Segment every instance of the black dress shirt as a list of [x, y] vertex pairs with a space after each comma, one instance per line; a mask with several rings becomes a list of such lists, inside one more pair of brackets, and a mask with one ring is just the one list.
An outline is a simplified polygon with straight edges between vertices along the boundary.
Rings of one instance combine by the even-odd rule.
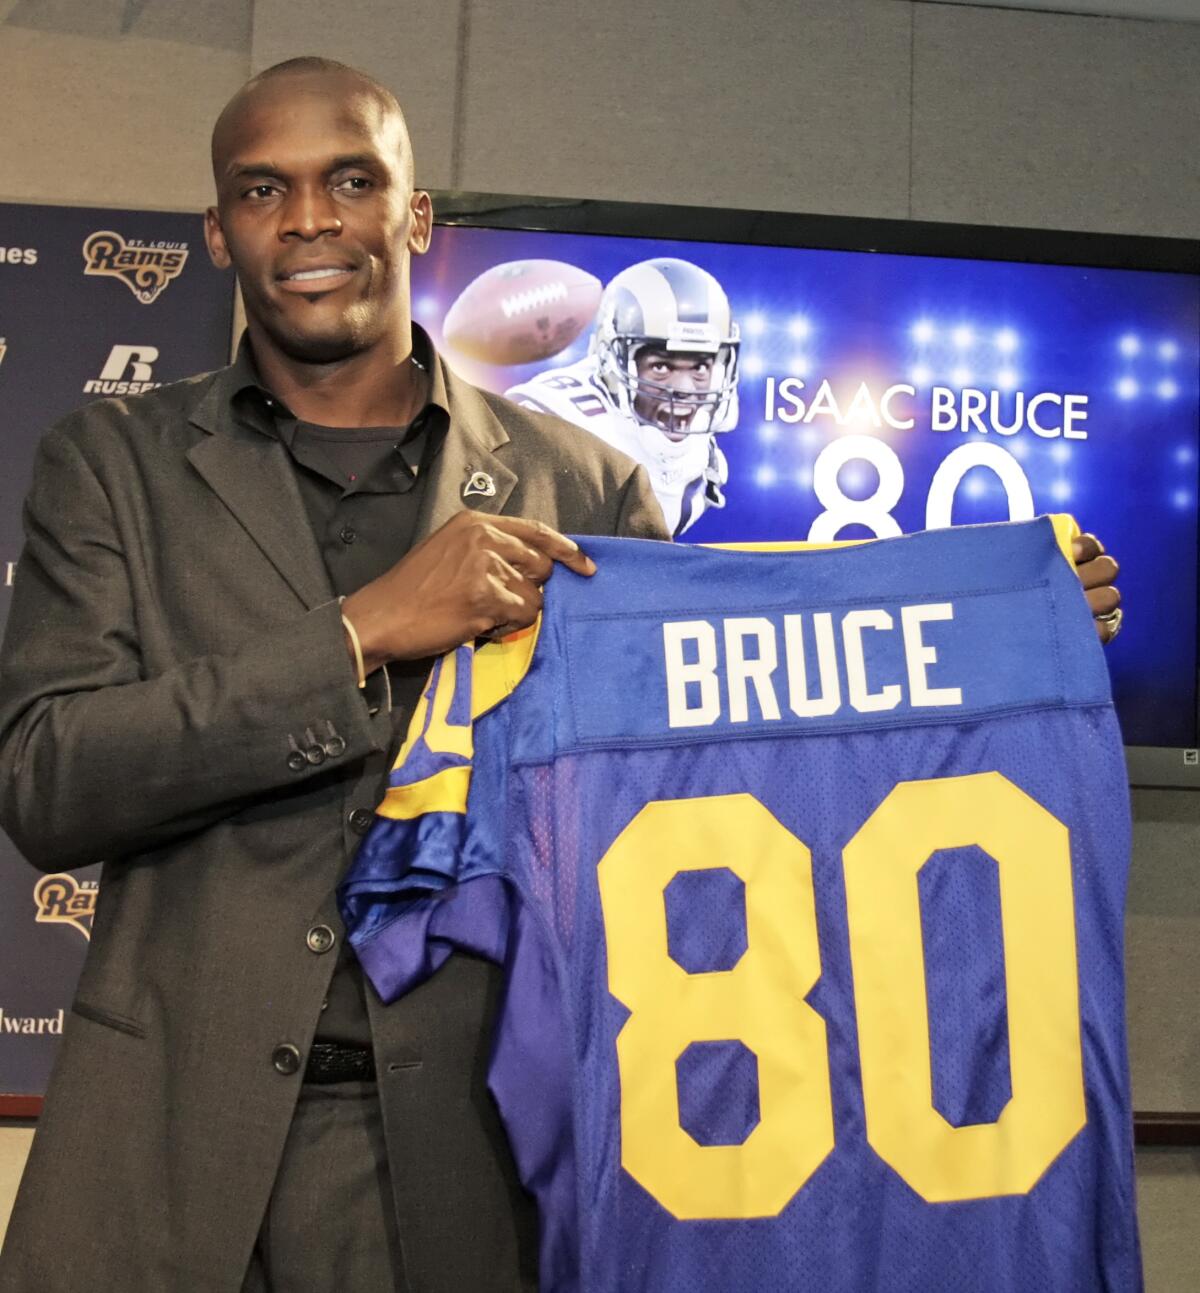
[[[331, 428], [303, 422], [261, 384], [245, 340], [234, 365], [240, 372], [234, 400], [259, 429], [282, 440], [295, 465], [297, 484], [335, 594], [346, 597], [384, 573], [410, 550], [428, 469], [441, 448], [449, 423], [448, 402], [424, 335], [414, 328], [414, 365], [433, 374], [427, 403], [407, 427]], [[337, 964], [316, 1033], [319, 1040], [369, 1046], [370, 1036], [361, 970], [344, 939], [339, 944]], [[373, 709], [390, 707], [392, 684], [411, 671], [427, 672], [428, 662], [396, 662], [370, 675], [363, 701]], [[389, 765], [405, 734], [397, 711]]]

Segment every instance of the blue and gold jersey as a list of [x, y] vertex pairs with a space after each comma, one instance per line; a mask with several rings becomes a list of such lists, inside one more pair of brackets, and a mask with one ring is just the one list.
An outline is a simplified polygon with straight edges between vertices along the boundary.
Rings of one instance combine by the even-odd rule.
[[1048, 521], [926, 533], [823, 552], [728, 552], [627, 540], [586, 540], [599, 569], [591, 581], [557, 570], [537, 632], [445, 657], [434, 671], [374, 827], [342, 888], [342, 907], [358, 958], [385, 1001], [420, 983], [457, 947], [495, 959], [508, 978], [489, 1074], [522, 1176], [541, 1206], [541, 1288], [559, 1293], [873, 1293], [1126, 1293], [1140, 1288], [1122, 985], [1122, 920], [1129, 842], [1127, 783], [1104, 662], [1079, 585]]

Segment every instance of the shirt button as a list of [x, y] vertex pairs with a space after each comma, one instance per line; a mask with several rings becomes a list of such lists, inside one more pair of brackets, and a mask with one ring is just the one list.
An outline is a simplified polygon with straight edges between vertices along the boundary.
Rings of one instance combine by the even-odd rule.
[[335, 934], [331, 928], [323, 924], [316, 925], [309, 930], [306, 937], [307, 946], [314, 954], [322, 954], [328, 951], [335, 945]]
[[339, 533], [340, 539], [347, 545], [354, 543], [358, 537], [357, 533], [353, 527], [349, 525], [344, 525]]
[[284, 1075], [290, 1075], [295, 1073], [299, 1070], [301, 1062], [300, 1052], [297, 1047], [291, 1044], [283, 1044], [276, 1047], [272, 1054], [272, 1064], [276, 1071]]
[[350, 812], [348, 819], [351, 830], [357, 834], [364, 835], [369, 831], [374, 819], [373, 812], [364, 808], [357, 808]]

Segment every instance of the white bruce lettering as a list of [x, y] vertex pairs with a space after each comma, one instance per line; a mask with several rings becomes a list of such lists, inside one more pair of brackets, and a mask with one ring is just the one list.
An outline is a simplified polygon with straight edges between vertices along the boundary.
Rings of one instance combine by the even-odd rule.
[[867, 629], [878, 631], [890, 631], [894, 626], [892, 618], [886, 611], [880, 610], [852, 610], [842, 620], [843, 645], [847, 674], [849, 700], [854, 709], [865, 714], [895, 708], [901, 700], [902, 692], [898, 684], [887, 684], [875, 693], [870, 692], [867, 683], [863, 632]]
[[934, 386], [931, 393], [931, 431], [938, 432], [954, 430], [958, 424], [954, 393], [950, 388]]
[[[663, 623], [663, 632], [668, 700], [669, 726], [673, 728], [711, 725], [720, 715], [720, 701], [716, 669], [717, 661], [716, 636], [712, 625], [704, 620]], [[698, 657], [694, 663], [687, 663], [684, 658], [684, 644], [687, 640], [695, 643]], [[693, 707], [688, 704], [688, 684], [699, 686], [699, 703]]]
[[[730, 722], [747, 722], [749, 715], [747, 682], [753, 685], [762, 719], [778, 720], [781, 715], [770, 677], [777, 664], [775, 630], [770, 620], [762, 617], [728, 618], [724, 621], [724, 633]], [[756, 656], [747, 658], [744, 644], [750, 636], [757, 641]]]
[[[824, 718], [842, 712], [845, 702], [858, 713], [873, 714], [896, 709], [905, 700], [912, 709], [962, 706], [962, 686], [934, 686], [930, 676], [932, 666], [946, 667], [925, 626], [955, 620], [955, 606], [949, 601], [899, 606], [893, 613], [881, 608], [858, 608], [838, 614], [825, 611], [783, 614], [781, 624], [766, 616], [723, 617], [719, 626], [703, 619], [662, 623], [669, 728], [710, 727], [727, 714], [728, 723], [776, 722], [787, 716], [781, 712], [776, 674], [782, 661], [786, 677], [788, 711], [798, 719]], [[890, 633], [900, 627], [900, 639], [870, 639], [866, 633]], [[902, 670], [902, 678], [886, 681], [887, 675]], [[868, 678], [868, 659], [875, 676]]]
[[1046, 392], [1036, 396], [1028, 402], [1027, 413], [1027, 421], [1030, 428], [1035, 434], [1043, 438], [1057, 438], [1061, 433], [1061, 427], [1045, 427], [1038, 422], [1036, 415], [1038, 408], [1044, 403], [1051, 403], [1062, 404], [1062, 397], [1050, 392]]
[[784, 634], [790, 710], [799, 717], [815, 717], [835, 713], [841, 706], [840, 683], [837, 666], [835, 637], [830, 612], [818, 612], [811, 617], [817, 654], [820, 691], [815, 697], [809, 695], [802, 634], [802, 614], [784, 615]]
[[933, 688], [928, 685], [927, 668], [938, 660], [936, 648], [924, 642], [921, 632], [922, 624], [929, 621], [953, 620], [954, 611], [952, 603], [930, 603], [926, 604], [901, 607], [901, 619], [909, 686], [910, 702], [913, 707], [962, 705], [962, 688]]
[[1076, 423], [1086, 422], [1088, 396], [1080, 394], [1068, 394], [1064, 400], [1064, 437], [1068, 439], [1087, 439], [1087, 429], [1077, 429]]

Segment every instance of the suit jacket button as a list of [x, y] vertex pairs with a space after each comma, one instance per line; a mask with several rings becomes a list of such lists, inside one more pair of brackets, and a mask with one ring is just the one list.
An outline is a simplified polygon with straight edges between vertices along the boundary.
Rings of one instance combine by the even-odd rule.
[[346, 743], [344, 739], [336, 735], [326, 740], [324, 744], [324, 750], [326, 755], [331, 758], [336, 758], [341, 756], [346, 750]]
[[364, 808], [357, 808], [350, 812], [348, 819], [351, 830], [358, 835], [365, 835], [370, 829], [374, 819], [374, 813]]
[[291, 771], [296, 772], [302, 771], [307, 765], [307, 760], [304, 754], [296, 748], [287, 755], [287, 766]]
[[307, 947], [314, 953], [322, 954], [330, 950], [336, 941], [334, 932], [331, 928], [322, 924], [311, 927], [306, 936]]
[[297, 1047], [291, 1044], [281, 1044], [275, 1048], [272, 1054], [272, 1064], [276, 1071], [284, 1075], [290, 1075], [295, 1073], [299, 1070], [301, 1063], [300, 1053]]
[[317, 744], [313, 744], [306, 747], [304, 751], [304, 757], [308, 763], [314, 766], [318, 766], [324, 762], [326, 757], [326, 751], [323, 746]]

